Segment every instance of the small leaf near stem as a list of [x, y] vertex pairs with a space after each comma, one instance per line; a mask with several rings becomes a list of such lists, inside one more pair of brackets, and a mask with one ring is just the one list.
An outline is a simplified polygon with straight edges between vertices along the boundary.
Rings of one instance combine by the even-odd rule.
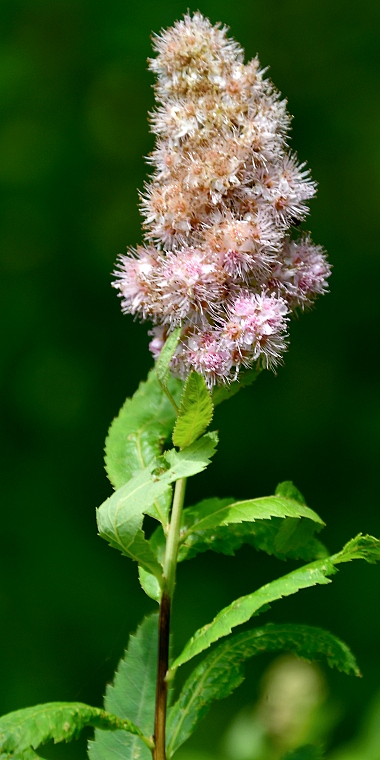
[[174, 445], [182, 449], [190, 445], [205, 432], [211, 421], [213, 414], [213, 404], [210, 392], [202, 375], [195, 372], [191, 372], [186, 381], [180, 405], [178, 416], [173, 433], [173, 441]]
[[163, 568], [163, 589], [160, 607], [159, 630], [158, 664], [155, 715], [153, 760], [166, 760], [166, 741], [165, 734], [168, 684], [166, 679], [169, 663], [169, 643], [171, 604], [174, 591], [176, 570], [180, 533], [181, 517], [185, 494], [186, 484], [186, 478], [181, 478], [176, 483], [174, 494], [172, 511], [166, 546]]

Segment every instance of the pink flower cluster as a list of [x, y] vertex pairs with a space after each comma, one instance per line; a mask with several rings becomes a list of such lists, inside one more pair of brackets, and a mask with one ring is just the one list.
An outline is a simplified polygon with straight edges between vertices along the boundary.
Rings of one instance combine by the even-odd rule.
[[121, 256], [114, 286], [120, 291], [123, 311], [153, 322], [151, 352], [157, 357], [168, 334], [178, 325], [182, 325], [181, 341], [172, 362], [173, 371], [184, 378], [192, 368], [203, 374], [209, 385], [236, 379], [241, 368], [259, 364], [272, 368], [279, 362], [286, 347], [287, 325], [291, 311], [309, 306], [318, 294], [325, 293], [330, 270], [323, 250], [304, 234], [293, 240], [290, 233], [308, 214], [307, 203], [316, 191], [307, 169], [286, 146], [290, 120], [284, 103], [270, 81], [264, 77], [257, 58], [244, 65], [242, 48], [227, 36], [227, 29], [211, 23], [199, 13], [187, 16], [155, 39], [156, 58], [149, 62], [151, 70], [157, 75], [156, 98], [158, 105], [150, 120], [158, 141], [149, 159], [155, 170], [142, 199], [146, 244]]

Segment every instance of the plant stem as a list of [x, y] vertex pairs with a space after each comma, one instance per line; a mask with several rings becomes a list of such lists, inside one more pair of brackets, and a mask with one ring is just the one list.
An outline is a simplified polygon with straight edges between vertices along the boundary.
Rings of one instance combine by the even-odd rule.
[[180, 532], [181, 518], [186, 486], [186, 478], [182, 478], [176, 482], [173, 500], [173, 503], [164, 560], [163, 568], [164, 590], [172, 601], [174, 591], [177, 560]]
[[159, 629], [158, 666], [157, 676], [154, 739], [153, 760], [166, 760], [165, 739], [167, 697], [168, 685], [166, 679], [169, 662], [169, 645], [171, 608], [174, 591], [182, 509], [183, 507], [186, 485], [186, 478], [182, 478], [176, 482], [165, 553], [163, 568], [163, 588], [160, 606]]

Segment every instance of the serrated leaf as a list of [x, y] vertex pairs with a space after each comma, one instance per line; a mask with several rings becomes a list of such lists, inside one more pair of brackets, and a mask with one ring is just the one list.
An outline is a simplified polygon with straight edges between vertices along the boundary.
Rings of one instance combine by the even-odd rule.
[[168, 385], [170, 374], [170, 366], [172, 358], [177, 348], [180, 338], [182, 327], [179, 326], [169, 335], [164, 345], [156, 362], [155, 368], [158, 381], [176, 410], [178, 409], [177, 405], [171, 394]]
[[239, 598], [227, 607], [221, 610], [212, 622], [197, 631], [189, 641], [180, 655], [173, 663], [169, 671], [172, 675], [178, 667], [206, 649], [213, 643], [231, 632], [232, 628], [247, 621], [254, 615], [274, 601], [297, 592], [301, 589], [313, 586], [317, 584], [326, 584], [330, 582], [328, 577], [335, 573], [337, 564], [359, 558], [370, 562], [374, 562], [380, 559], [380, 541], [372, 536], [364, 536], [360, 535], [346, 544], [340, 552], [327, 558], [306, 565], [286, 575], [279, 579], [267, 584], [251, 594]]
[[249, 369], [240, 373], [238, 379], [232, 382], [228, 385], [219, 385], [215, 386], [212, 395], [213, 404], [215, 406], [232, 397], [238, 393], [242, 389], [251, 385], [256, 379], [263, 369], [259, 367], [260, 368], [255, 368]]
[[[112, 685], [107, 686], [105, 701], [105, 709], [123, 718], [127, 716], [137, 723], [146, 736], [151, 736], [153, 731], [157, 662], [158, 636], [158, 614], [153, 614], [144, 619], [134, 635], [130, 637], [128, 648], [123, 658], [120, 662]], [[148, 748], [135, 737], [119, 731], [109, 734], [96, 730], [94, 740], [89, 742], [89, 760], [151, 760], [151, 754]]]
[[[278, 495], [237, 502], [232, 499], [208, 499], [193, 507], [185, 509], [183, 513], [182, 544], [179, 555], [179, 561], [192, 557], [199, 552], [209, 549], [232, 555], [244, 542], [282, 558], [290, 557], [310, 560], [325, 556], [322, 546], [313, 536], [314, 531], [322, 529], [323, 521], [315, 512], [293, 498]], [[260, 521], [260, 525], [253, 526], [245, 524]], [[245, 523], [240, 527], [235, 526], [240, 523]], [[224, 526], [229, 525], [228, 531]]]
[[[316, 524], [308, 520], [287, 518], [283, 520], [276, 518], [269, 520], [263, 520], [252, 523], [239, 523], [218, 527], [212, 530], [190, 534], [180, 548], [178, 557], [179, 561], [191, 559], [198, 554], [209, 550], [231, 556], [244, 544], [249, 544], [259, 551], [263, 551], [282, 560], [293, 559], [301, 559], [307, 562], [326, 557], [329, 553], [323, 545], [314, 535]], [[155, 531], [151, 539], [152, 543], [157, 535]], [[157, 545], [155, 550], [160, 551]]]
[[132, 478], [103, 503], [97, 510], [97, 521], [99, 533], [113, 547], [119, 549], [122, 553], [138, 562], [148, 571], [161, 578], [161, 569], [149, 544], [146, 540], [141, 529], [144, 514], [149, 508], [156, 498], [167, 492], [168, 482], [162, 483], [157, 477], [154, 481], [151, 473], [152, 465], [150, 465]]
[[167, 731], [168, 735], [168, 757], [173, 754], [193, 732], [197, 724], [208, 711], [213, 701], [227, 697], [245, 679], [243, 666], [246, 660], [262, 652], [275, 651], [290, 651], [303, 658], [310, 660], [325, 658], [330, 666], [348, 674], [360, 675], [355, 659], [348, 647], [336, 637], [325, 630], [309, 626], [295, 625], [276, 625], [270, 624], [261, 628], [239, 634], [220, 645], [197, 666], [185, 683], [177, 701], [169, 711]]
[[173, 433], [173, 442], [176, 447], [183, 448], [190, 445], [205, 432], [212, 419], [213, 413], [213, 404], [210, 393], [203, 376], [195, 372], [191, 372], [185, 384], [178, 414]]
[[281, 518], [306, 518], [318, 524], [322, 527], [324, 523], [316, 513], [305, 505], [291, 498], [287, 498], [277, 495], [229, 503], [216, 499], [208, 499], [195, 506], [184, 511], [184, 522], [183, 533], [184, 537], [191, 533], [213, 529], [219, 526], [228, 525], [232, 523], [253, 522], [274, 517]]
[[161, 589], [160, 584], [157, 578], [152, 574], [148, 572], [141, 566], [139, 566], [138, 571], [140, 584], [142, 588], [148, 596], [159, 603], [161, 599]]
[[[197, 554], [210, 550], [232, 556], [244, 544], [248, 544], [259, 550], [283, 560], [290, 559], [301, 559], [307, 562], [326, 557], [329, 553], [323, 545], [314, 535], [315, 530], [319, 530], [321, 525], [308, 519], [300, 519], [288, 518], [282, 519], [273, 517], [269, 520], [258, 520], [254, 522], [234, 523], [214, 527], [206, 530], [188, 531], [186, 535], [183, 533], [178, 555], [178, 562], [194, 558]], [[235, 503], [233, 498], [218, 499], [214, 498], [205, 500], [195, 507], [189, 507], [183, 511], [183, 532], [190, 524], [187, 514], [204, 507], [206, 511], [214, 505], [217, 510]], [[160, 525], [148, 540], [159, 561], [162, 562], [166, 540]]]
[[373, 564], [380, 560], [380, 540], [370, 535], [362, 535], [361, 533], [346, 543], [342, 550], [331, 558], [336, 563], [341, 563], [353, 560], [354, 559], [363, 559], [369, 563]]
[[[118, 489], [128, 481], [134, 475], [146, 467], [161, 454], [163, 444], [171, 435], [176, 417], [174, 408], [160, 386], [154, 368], [149, 373], [146, 381], [141, 383], [132, 398], [126, 400], [118, 415], [111, 424], [105, 444], [105, 462], [107, 474], [114, 488]], [[166, 497], [160, 497], [157, 504], [155, 517], [165, 523], [170, 505], [170, 494]], [[172, 397], [178, 401], [184, 384], [179, 380], [169, 377], [168, 386]]]
[[97, 510], [97, 521], [99, 533], [112, 547], [119, 549], [122, 553], [138, 562], [147, 571], [161, 579], [161, 568], [152, 550], [141, 529], [144, 514], [151, 513], [150, 508], [154, 500], [166, 493], [172, 482], [184, 477], [189, 477], [200, 472], [206, 468], [215, 452], [217, 441], [217, 433], [208, 433], [188, 447], [178, 452], [174, 449], [167, 452], [162, 458], [138, 473], [103, 503]]
[[170, 667], [173, 673], [178, 667], [206, 649], [213, 643], [231, 632], [233, 628], [247, 621], [263, 608], [267, 609], [269, 604], [285, 596], [291, 595], [302, 589], [318, 584], [325, 584], [330, 582], [326, 576], [333, 574], [335, 569], [330, 559], [315, 562], [298, 569], [277, 580], [267, 584], [251, 594], [239, 598], [227, 607], [221, 610], [211, 623], [198, 630], [186, 645], [183, 651]]
[[204, 435], [189, 446], [179, 451], [172, 449], [164, 453], [164, 457], [170, 466], [171, 478], [171, 482], [180, 478], [187, 477], [197, 474], [202, 471], [207, 467], [215, 453], [218, 440], [218, 435], [215, 430]]
[[[170, 437], [176, 417], [174, 409], [159, 385], [154, 368], [149, 373], [146, 381], [140, 383], [139, 388], [132, 397], [126, 400], [118, 415], [111, 424], [105, 446], [105, 461], [107, 474], [115, 489], [119, 488], [125, 483], [137, 472], [146, 467], [162, 453], [162, 443]], [[173, 378], [170, 382], [172, 394], [179, 400], [184, 383]]]
[[0, 750], [4, 753], [22, 753], [30, 748], [35, 749], [50, 740], [57, 742], [68, 741], [77, 737], [85, 726], [96, 726], [104, 730], [114, 731], [122, 729], [141, 737], [143, 732], [125, 715], [123, 720], [112, 713], [80, 703], [52, 702], [12, 712], [0, 718]]

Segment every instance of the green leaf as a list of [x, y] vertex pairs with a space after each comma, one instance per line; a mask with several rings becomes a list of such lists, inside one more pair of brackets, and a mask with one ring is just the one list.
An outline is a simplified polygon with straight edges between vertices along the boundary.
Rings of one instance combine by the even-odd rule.
[[177, 420], [174, 428], [173, 437], [173, 442], [176, 447], [183, 448], [193, 443], [199, 436], [203, 434], [211, 422], [213, 414], [213, 404], [211, 399], [211, 395], [204, 379], [201, 375], [195, 372], [191, 372], [187, 379], [182, 396]]
[[241, 597], [219, 612], [212, 622], [197, 631], [189, 641], [180, 655], [173, 663], [169, 672], [174, 673], [178, 667], [209, 647], [214, 642], [230, 633], [232, 628], [247, 621], [254, 615], [274, 601], [297, 592], [301, 589], [313, 586], [317, 584], [326, 584], [330, 582], [328, 577], [335, 573], [337, 564], [359, 558], [370, 562], [374, 562], [380, 559], [380, 541], [372, 536], [364, 536], [360, 535], [346, 544], [341, 552], [324, 559], [306, 565], [286, 575], [279, 579], [267, 584], [251, 594]]
[[[249, 543], [260, 549], [264, 550], [281, 558], [291, 557], [309, 560], [325, 556], [322, 546], [313, 536], [315, 529], [320, 530], [323, 525], [321, 518], [304, 504], [290, 496], [286, 497], [279, 495], [237, 502], [232, 499], [208, 499], [193, 507], [187, 508], [183, 513], [183, 527], [181, 533], [182, 544], [179, 555], [179, 561], [193, 557], [198, 553], [210, 549], [227, 554], [233, 554], [244, 543]], [[299, 492], [293, 487], [293, 494], [300, 496]], [[255, 523], [254, 527], [245, 523]], [[255, 524], [260, 520], [260, 525]]]
[[277, 485], [276, 489], [275, 494], [287, 498], [292, 499], [303, 505], [306, 503], [304, 498], [301, 493], [293, 483], [292, 481], [284, 481]]
[[161, 599], [161, 589], [160, 584], [156, 576], [148, 572], [140, 565], [138, 569], [139, 574], [139, 578], [140, 584], [142, 588], [148, 596], [159, 603]]
[[[118, 415], [111, 424], [105, 446], [105, 461], [107, 474], [115, 490], [123, 485], [136, 473], [147, 466], [161, 454], [163, 442], [170, 437], [176, 417], [174, 410], [158, 382], [155, 370], [153, 368], [149, 373], [146, 381], [141, 383], [132, 398], [126, 400]], [[171, 393], [179, 399], [184, 383], [173, 378], [170, 384]]]
[[[164, 453], [164, 457], [170, 466], [170, 483], [180, 478], [187, 477], [197, 474], [205, 469], [210, 462], [210, 460], [215, 453], [218, 440], [217, 431], [207, 433], [186, 448], [179, 451], [172, 449]], [[165, 473], [162, 477], [166, 477], [169, 473]]]
[[232, 523], [253, 522], [274, 517], [281, 518], [307, 518], [323, 527], [324, 523], [316, 513], [305, 505], [291, 498], [287, 498], [277, 495], [230, 503], [216, 499], [208, 499], [195, 506], [184, 511], [184, 538], [191, 533], [213, 529], [219, 526], [228, 525]]
[[[211, 530], [190, 534], [180, 548], [178, 559], [182, 561], [193, 558], [199, 553], [210, 550], [232, 556], [244, 544], [249, 544], [257, 550], [263, 551], [282, 560], [291, 559], [301, 559], [308, 562], [328, 556], [328, 552], [320, 541], [315, 538], [314, 533], [317, 525], [309, 520], [288, 518], [283, 519], [273, 518], [269, 520], [263, 520], [252, 523], [232, 524], [228, 526], [221, 526]], [[150, 540], [153, 546], [159, 533], [159, 528], [153, 535]], [[161, 531], [162, 541], [165, 537]], [[155, 550], [160, 551], [157, 545]]]
[[123, 733], [127, 731], [140, 737], [144, 736], [141, 731], [126, 715], [122, 719], [113, 714], [81, 703], [52, 702], [12, 712], [0, 718], [0, 750], [4, 753], [22, 753], [30, 748], [35, 749], [49, 740], [56, 742], [69, 741], [77, 736], [85, 726], [96, 726], [104, 730], [114, 731], [122, 729]]
[[215, 406], [232, 397], [238, 393], [242, 389], [251, 385], [262, 371], [261, 367], [249, 369], [240, 373], [238, 379], [229, 385], [221, 385], [215, 386], [212, 395], [213, 404]]
[[362, 535], [361, 533], [352, 539], [344, 546], [342, 550], [331, 558], [336, 564], [346, 562], [355, 559], [363, 559], [369, 563], [373, 564], [380, 560], [380, 540], [370, 535]]
[[151, 514], [150, 508], [155, 499], [168, 492], [171, 483], [183, 477], [189, 477], [200, 472], [206, 468], [216, 450], [217, 433], [208, 433], [188, 447], [178, 452], [174, 449], [170, 450], [161, 458], [137, 474], [105, 501], [97, 510], [97, 521], [99, 533], [109, 544], [137, 562], [147, 571], [161, 579], [161, 569], [152, 550], [141, 529], [144, 514]]
[[175, 705], [170, 709], [168, 717], [168, 757], [172, 755], [192, 733], [200, 719], [204, 717], [214, 700], [225, 698], [244, 680], [244, 661], [262, 652], [275, 651], [290, 651], [301, 657], [310, 660], [325, 658], [330, 666], [348, 674], [360, 675], [355, 659], [347, 646], [335, 636], [322, 629], [299, 625], [276, 625], [270, 624], [261, 628], [245, 632], [235, 636], [216, 648], [196, 667], [187, 680]]
[[212, 643], [232, 632], [232, 628], [247, 621], [262, 608], [267, 609], [270, 603], [285, 596], [295, 593], [301, 589], [318, 584], [325, 584], [329, 582], [326, 576], [332, 574], [335, 569], [330, 559], [315, 562], [298, 569], [279, 579], [267, 584], [251, 594], [239, 598], [227, 607], [221, 610], [211, 623], [198, 630], [186, 645], [183, 651], [170, 667], [173, 673], [178, 667], [209, 647]]
[[[280, 559], [301, 559], [308, 562], [325, 557], [329, 554], [321, 542], [315, 538], [314, 532], [322, 527], [320, 522], [314, 522], [310, 519], [282, 518], [260, 519], [253, 522], [232, 523], [203, 530], [198, 525], [196, 530], [190, 530], [190, 522], [194, 526], [197, 513], [210, 514], [215, 510], [215, 514], [236, 503], [233, 498], [218, 499], [213, 498], [202, 501], [194, 507], [189, 507], [183, 511], [183, 525], [181, 543], [178, 556], [178, 562], [194, 558], [197, 554], [210, 550], [232, 556], [245, 543]], [[160, 525], [148, 540], [157, 558], [161, 563], [165, 547], [165, 536]]]
[[[154, 614], [145, 618], [135, 634], [130, 637], [128, 648], [117, 669], [113, 685], [107, 687], [105, 701], [105, 708], [123, 718], [127, 716], [138, 724], [146, 736], [151, 736], [153, 731], [157, 660], [158, 636], [158, 615]], [[94, 740], [89, 742], [89, 760], [151, 760], [151, 754], [147, 747], [135, 737], [119, 731], [113, 734], [109, 734], [96, 730]]]
[[[138, 389], [131, 399], [127, 399], [118, 415], [111, 424], [105, 446], [105, 463], [108, 476], [115, 489], [121, 488], [135, 474], [146, 467], [161, 454], [163, 444], [171, 435], [176, 417], [173, 407], [160, 386], [154, 368], [149, 373], [146, 381], [140, 384]], [[156, 513], [155, 517], [165, 523], [170, 505], [170, 494], [160, 498], [156, 504]], [[183, 386], [182, 382], [170, 377], [168, 383], [169, 390], [174, 399], [179, 399]]]
[[171, 394], [168, 385], [170, 374], [170, 366], [172, 358], [177, 348], [181, 333], [182, 327], [178, 326], [168, 337], [164, 345], [156, 362], [155, 371], [156, 369], [157, 378], [159, 383], [173, 405], [176, 412], [178, 409], [177, 405]]
[[155, 556], [141, 529], [144, 514], [149, 508], [156, 498], [168, 491], [168, 482], [162, 483], [158, 478], [154, 480], [151, 474], [152, 464], [132, 478], [103, 503], [97, 510], [97, 521], [99, 533], [113, 547], [119, 549], [122, 553], [136, 561], [148, 571], [161, 578], [161, 568], [157, 561]]

